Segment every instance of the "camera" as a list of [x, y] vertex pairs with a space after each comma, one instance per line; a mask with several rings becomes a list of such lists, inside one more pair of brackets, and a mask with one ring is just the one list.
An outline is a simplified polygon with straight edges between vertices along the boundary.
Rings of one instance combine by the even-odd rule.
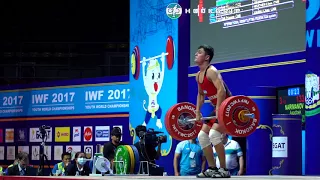
[[150, 128], [146, 131], [140, 131], [139, 134], [139, 138], [145, 142], [146, 144], [150, 144], [154, 146], [156, 146], [161, 143], [166, 143], [167, 141], [167, 136], [165, 135], [160, 135], [158, 136], [156, 135], [164, 132], [154, 131], [154, 129]]

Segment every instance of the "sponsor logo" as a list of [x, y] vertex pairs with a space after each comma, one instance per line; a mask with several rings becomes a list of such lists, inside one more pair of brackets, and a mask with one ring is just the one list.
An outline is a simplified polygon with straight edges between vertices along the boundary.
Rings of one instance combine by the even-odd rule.
[[55, 130], [56, 134], [55, 139], [56, 142], [69, 142], [70, 140], [70, 127], [56, 127]]
[[[39, 130], [39, 128], [30, 128], [29, 141], [32, 142], [42, 142], [42, 135]], [[47, 142], [52, 142], [52, 128], [48, 129], [46, 129], [46, 136], [45, 134], [46, 138], [45, 136]]]
[[14, 129], [6, 129], [5, 134], [6, 132], [5, 137], [5, 141], [6, 143], [10, 142], [14, 142]]
[[0, 143], [3, 143], [3, 129], [0, 129]]
[[92, 127], [85, 127], [84, 132], [84, 140], [87, 141], [92, 141]]
[[26, 141], [26, 129], [20, 129], [16, 132], [18, 133], [17, 136], [17, 140], [20, 141]]
[[95, 129], [95, 141], [109, 141], [110, 139], [110, 127], [108, 126], [96, 126]]
[[80, 142], [81, 140], [81, 127], [73, 127], [73, 142]]
[[282, 157], [286, 158], [288, 155], [288, 137], [273, 137], [272, 140], [273, 143], [272, 148], [272, 157]]
[[320, 89], [320, 81], [319, 76], [318, 76], [315, 74], [306, 74], [305, 81], [305, 102], [306, 116], [312, 116], [316, 115], [320, 113], [320, 93], [319, 95]]

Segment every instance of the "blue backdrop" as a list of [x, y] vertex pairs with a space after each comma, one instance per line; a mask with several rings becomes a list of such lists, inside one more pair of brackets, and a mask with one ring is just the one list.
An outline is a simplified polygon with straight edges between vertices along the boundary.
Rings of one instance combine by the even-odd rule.
[[[132, 74], [132, 70], [130, 70], [130, 107], [132, 107], [129, 112], [130, 116], [130, 125], [133, 129], [138, 125], [145, 124], [149, 128], [153, 128], [157, 131], [161, 131], [168, 136], [168, 141], [162, 145], [162, 156], [167, 156], [171, 150], [173, 141], [166, 130], [164, 121], [166, 113], [171, 106], [177, 103], [177, 84], [178, 78], [177, 74], [178, 68], [178, 21], [170, 20], [166, 15], [166, 6], [170, 3], [176, 1], [168, 0], [161, 3], [156, 0], [151, 1], [130, 1], [130, 57], [136, 45], [139, 49], [140, 59], [147, 58], [151, 58], [151, 61], [141, 62], [140, 65], [140, 74], [139, 78], [135, 79]], [[174, 63], [172, 69], [168, 69], [168, 56], [164, 57], [152, 58], [166, 52], [167, 39], [169, 35], [173, 38], [174, 52]], [[136, 137], [134, 141], [138, 140]]]
[[[61, 150], [60, 155], [71, 146], [80, 148], [75, 151], [96, 152], [96, 144], [104, 144], [110, 140], [110, 132], [114, 126], [122, 127], [123, 132], [122, 141], [128, 144], [132, 143], [129, 130], [129, 104], [128, 100], [130, 95], [127, 75], [118, 77], [96, 78], [88, 79], [61, 81], [1, 87], [1, 99], [0, 108], [1, 112], [0, 119], [0, 149], [1, 153], [0, 160], [0, 165], [7, 165], [13, 162], [10, 153], [14, 154], [18, 152], [18, 148], [25, 148], [30, 154], [31, 159], [37, 152], [36, 147], [40, 146], [41, 140], [39, 128], [42, 125], [50, 126], [51, 128], [48, 132], [47, 140], [46, 144], [51, 151], [49, 156], [51, 166], [60, 161], [54, 158], [55, 148], [60, 146]], [[32, 112], [32, 95], [40, 94], [34, 102], [42, 109], [47, 107], [47, 111], [38, 111]], [[74, 107], [72, 110], [55, 111], [51, 110], [58, 107], [64, 107], [72, 102]], [[97, 108], [84, 110], [88, 102], [95, 107], [107, 105], [107, 108]], [[36, 165], [40, 162], [37, 160], [31, 160], [31, 164]], [[7, 112], [18, 111], [23, 111], [19, 113], [3, 113], [5, 109]], [[86, 98], [91, 101], [86, 101], [85, 95], [88, 90], [91, 93]], [[89, 126], [91, 130], [85, 128]], [[12, 146], [15, 151], [11, 151]], [[45, 104], [44, 100], [48, 101]]]
[[0, 97], [1, 101], [0, 106], [0, 117], [36, 116], [55, 115], [100, 113], [129, 112], [129, 95], [130, 91], [128, 83], [124, 84], [110, 83], [108, 84], [79, 85], [73, 86], [51, 87], [30, 89], [10, 90], [0, 91]]

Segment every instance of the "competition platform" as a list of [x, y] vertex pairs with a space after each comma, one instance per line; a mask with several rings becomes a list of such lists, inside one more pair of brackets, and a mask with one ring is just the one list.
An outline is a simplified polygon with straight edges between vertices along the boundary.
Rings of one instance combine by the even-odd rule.
[[[199, 179], [217, 179], [215, 178], [197, 178], [193, 176], [136, 176], [132, 175], [134, 176], [101, 176], [97, 177], [87, 176], [50, 176], [46, 177], [32, 176], [0, 176], [0, 180], [43, 180], [64, 179], [69, 180], [90, 179], [94, 179], [111, 180], [115, 180], [136, 179], [150, 179], [163, 180], [184, 179], [188, 179], [192, 180]], [[320, 177], [310, 176], [234, 176], [230, 178], [233, 180], [271, 180], [298, 180], [303, 179], [314, 180], [312, 179], [320, 180]], [[226, 179], [224, 178], [217, 178], [220, 179]]]

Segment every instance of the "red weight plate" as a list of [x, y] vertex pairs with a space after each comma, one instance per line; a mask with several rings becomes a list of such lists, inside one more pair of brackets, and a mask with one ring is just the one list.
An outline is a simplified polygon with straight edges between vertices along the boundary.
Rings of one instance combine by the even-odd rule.
[[175, 50], [173, 39], [171, 36], [168, 36], [167, 41], [166, 47], [166, 51], [168, 54], [166, 57], [167, 62], [167, 66], [170, 71], [172, 69], [174, 64]]
[[172, 125], [170, 124], [171, 122], [170, 118], [172, 114], [172, 110], [175, 109], [177, 104], [173, 105], [167, 112], [165, 118], [165, 125], [168, 132], [172, 138], [178, 140], [180, 139], [178, 135], [176, 135], [178, 134], [174, 132], [171, 127]]
[[186, 120], [191, 119], [196, 117], [196, 107], [194, 104], [187, 102], [183, 102], [177, 104], [172, 107], [166, 116], [166, 120], [170, 128], [167, 128], [170, 130], [170, 134], [174, 139], [182, 141], [196, 138], [202, 127], [202, 122], [195, 122], [191, 123]]
[[171, 107], [167, 112], [165, 116], [165, 126], [168, 132], [173, 139], [175, 139], [174, 134], [173, 135], [172, 130], [170, 124], [170, 120], [169, 120], [171, 113], [172, 115], [172, 110], [175, 106], [175, 105]]
[[133, 77], [137, 80], [139, 78], [140, 72], [140, 51], [138, 46], [135, 46], [134, 50], [136, 53], [135, 52], [136, 56], [136, 68], [135, 77]]
[[[240, 95], [241, 96], [234, 96], [230, 97], [223, 101], [219, 108], [218, 116], [219, 124], [220, 125], [225, 129], [226, 133], [234, 137], [246, 137], [253, 133], [255, 131], [259, 124], [260, 118], [260, 113], [258, 107], [255, 102], [251, 99], [249, 97]], [[239, 113], [244, 112], [242, 111], [247, 111], [254, 114], [254, 118], [249, 118], [248, 122], [244, 122], [239, 119]]]

